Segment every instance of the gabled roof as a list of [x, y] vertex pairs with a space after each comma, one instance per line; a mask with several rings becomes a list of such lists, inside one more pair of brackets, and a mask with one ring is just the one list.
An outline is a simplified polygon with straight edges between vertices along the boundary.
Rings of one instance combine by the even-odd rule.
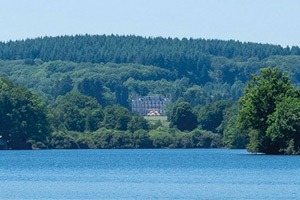
[[159, 96], [146, 96], [142, 99], [146, 100], [151, 101], [163, 101], [163, 99]]
[[156, 101], [164, 102], [162, 101], [166, 101], [170, 100], [168, 98], [164, 98], [160, 96], [143, 96], [145, 97], [141, 97], [134, 99], [136, 100], [132, 100], [133, 102], [136, 101], [140, 101], [144, 102], [147, 101], [151, 101], [151, 102], [155, 101], [158, 102]]

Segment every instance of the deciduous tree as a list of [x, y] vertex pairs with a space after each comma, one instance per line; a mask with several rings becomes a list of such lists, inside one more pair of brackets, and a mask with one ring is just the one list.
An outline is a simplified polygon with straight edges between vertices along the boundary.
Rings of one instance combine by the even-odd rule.
[[[280, 149], [284, 149], [288, 142], [289, 142], [300, 133], [296, 131], [291, 131], [299, 124], [297, 120], [299, 105], [295, 98], [298, 92], [294, 89], [287, 76], [276, 67], [275, 69], [267, 68], [261, 70], [261, 75], [259, 76], [252, 75], [252, 79], [248, 84], [244, 92], [245, 94], [239, 101], [242, 107], [238, 115], [238, 125], [241, 130], [249, 133], [250, 137], [250, 142], [246, 149], [252, 152], [260, 152], [270, 154], [274, 154], [285, 153]], [[295, 106], [293, 107], [289, 106], [288, 104]], [[294, 99], [295, 103], [291, 104]], [[288, 136], [292, 134], [293, 136]]]
[[186, 102], [182, 102], [175, 105], [175, 106], [172, 111], [170, 119], [171, 122], [170, 127], [175, 126], [180, 130], [188, 130], [190, 131], [196, 128], [197, 126], [197, 117], [190, 105]]

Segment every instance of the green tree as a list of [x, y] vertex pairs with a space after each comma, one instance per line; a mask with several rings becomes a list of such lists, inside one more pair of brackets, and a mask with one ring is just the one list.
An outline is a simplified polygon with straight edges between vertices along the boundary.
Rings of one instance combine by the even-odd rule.
[[153, 142], [153, 146], [156, 148], [174, 148], [175, 146], [175, 138], [163, 128], [157, 128], [159, 129], [153, 130], [149, 132], [150, 138]]
[[[239, 112], [238, 117], [238, 126], [241, 130], [249, 133], [250, 137], [250, 142], [246, 149], [252, 152], [260, 152], [270, 154], [278, 154], [280, 149], [277, 139], [282, 140], [276, 136], [274, 139], [276, 125], [272, 124], [270, 118], [276, 119], [276, 112], [274, 115], [276, 108], [285, 98], [294, 96], [296, 92], [295, 91], [287, 76], [285, 76], [277, 67], [273, 69], [267, 68], [261, 70], [261, 75], [259, 76], [252, 75], [252, 79], [245, 88], [244, 95], [239, 101], [242, 108]], [[276, 123], [283, 123], [281, 121]]]
[[227, 100], [222, 100], [214, 103], [205, 105], [205, 106], [200, 109], [198, 117], [198, 121], [202, 129], [208, 130], [216, 133], [217, 132], [223, 134], [223, 129], [220, 125], [222, 124], [224, 118], [223, 116], [223, 112], [232, 105], [232, 102], [231, 102]]
[[210, 131], [198, 129], [195, 129], [195, 130], [191, 132], [192, 136], [193, 144], [194, 147], [199, 148], [218, 148], [222, 147], [222, 138], [220, 134], [213, 133]]
[[149, 148], [153, 147], [152, 140], [151, 141], [150, 136], [148, 132], [144, 130], [140, 129], [140, 130], [135, 131], [132, 138], [133, 138], [134, 146], [136, 148]]
[[177, 104], [176, 104], [173, 109], [170, 118], [170, 122], [171, 120], [170, 127], [176, 126], [179, 130], [183, 131], [184, 130], [190, 130], [188, 131], [195, 129], [197, 126], [197, 117], [196, 115], [189, 104], [186, 102], [182, 102]]
[[92, 138], [90, 133], [78, 133], [78, 138], [77, 136], [76, 142], [79, 148], [82, 149], [95, 149], [97, 148]]
[[205, 105], [207, 103], [208, 99], [208, 95], [207, 95], [205, 90], [199, 86], [194, 86], [189, 88], [184, 92], [183, 96], [185, 100], [185, 101], [189, 102], [192, 107], [194, 107], [200, 105]]
[[237, 126], [237, 116], [240, 108], [237, 104], [233, 104], [232, 106], [224, 110], [223, 115], [223, 120], [221, 124], [218, 128], [218, 131], [222, 130], [223, 134], [223, 142], [224, 146], [228, 148], [241, 149], [245, 149], [247, 144], [249, 143], [249, 136], [244, 132], [246, 131], [241, 132], [239, 128]]
[[143, 117], [138, 115], [134, 115], [136, 116], [133, 116], [128, 124], [128, 130], [132, 132], [132, 133], [140, 129], [147, 130], [149, 129], [149, 125], [147, 120]]
[[96, 99], [100, 105], [101, 104], [103, 107], [106, 103], [103, 96], [104, 91], [102, 82], [99, 80], [95, 78], [85, 78], [85, 79], [80, 82], [79, 81], [78, 88], [77, 86], [79, 92], [85, 95], [90, 96], [96, 98]]
[[86, 118], [86, 130], [91, 131], [95, 131], [99, 128], [101, 127], [101, 122], [102, 122], [104, 118], [104, 113], [103, 111], [100, 107], [96, 109], [92, 109], [88, 111]]
[[4, 140], [8, 141], [9, 148], [16, 149], [30, 149], [32, 144], [36, 142], [45, 142], [46, 138], [49, 133], [49, 124], [47, 116], [47, 110], [45, 105], [39, 98], [39, 97], [26, 88], [22, 86], [17, 86], [15, 85], [7, 79], [2, 78], [0, 81], [0, 134]]
[[73, 89], [73, 82], [71, 78], [69, 77], [71, 76], [66, 76], [61, 79], [54, 82], [54, 85], [51, 90], [51, 93], [54, 98], [54, 100], [57, 96], [61, 95], [64, 95], [69, 92]]
[[92, 133], [92, 137], [94, 142], [98, 149], [99, 148], [105, 149], [114, 148], [111, 146], [111, 142], [113, 135], [113, 130], [104, 128], [100, 128], [95, 132]]
[[51, 133], [51, 135], [50, 139], [49, 146], [51, 149], [78, 149], [80, 148], [78, 144], [76, 142], [77, 132], [75, 135], [70, 132], [66, 132], [58, 131], [60, 132], [55, 132]]
[[178, 138], [177, 136], [177, 148], [191, 148], [195, 147], [194, 143], [193, 142], [193, 137], [192, 132], [187, 132], [189, 133], [183, 132], [182, 133]]
[[116, 148], [132, 148], [134, 147], [132, 139], [132, 134], [128, 132], [117, 130], [108, 129], [104, 128], [100, 128], [95, 132], [92, 133], [92, 137], [95, 144], [97, 148], [107, 149]]
[[123, 85], [124, 84], [118, 84], [120, 85], [116, 85], [115, 89], [116, 103], [121, 105], [122, 106], [127, 108], [129, 107], [128, 102], [128, 88]]
[[228, 148], [239, 149], [244, 149], [249, 142], [249, 137], [245, 132], [245, 131], [242, 132], [237, 126], [237, 115], [233, 115], [226, 123], [226, 128], [225, 128], [222, 140], [223, 140], [223, 144]]
[[114, 130], [113, 133], [111, 140], [110, 140], [112, 148], [120, 149], [129, 148], [133, 148], [132, 136], [133, 135], [129, 133], [124, 131]]
[[103, 123], [103, 126], [108, 129], [127, 130], [127, 126], [131, 119], [131, 114], [129, 110], [119, 105], [114, 105], [112, 106], [106, 106], [104, 110], [105, 115]]
[[94, 131], [98, 129], [104, 117], [103, 111], [101, 107], [98, 103], [95, 98], [83, 95], [76, 91], [68, 93], [64, 96], [59, 96], [55, 104], [51, 105], [53, 116], [53, 120], [56, 127], [61, 127], [60, 122], [64, 125], [68, 131], [76, 131], [80, 132], [87, 131]]
[[272, 148], [272, 152], [277, 152], [281, 154], [300, 154], [300, 102], [299, 97], [286, 97], [282, 99], [282, 101], [277, 103], [276, 107], [276, 111], [269, 117], [268, 122], [269, 126], [266, 132], [266, 137], [270, 138], [270, 145]]

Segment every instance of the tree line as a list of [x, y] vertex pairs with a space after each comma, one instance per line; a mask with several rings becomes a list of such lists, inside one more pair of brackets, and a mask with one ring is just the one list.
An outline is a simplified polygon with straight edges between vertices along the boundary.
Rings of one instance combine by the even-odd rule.
[[247, 85], [244, 92], [244, 96], [239, 99], [238, 104], [228, 100], [222, 100], [207, 104], [198, 110], [192, 108], [190, 104], [180, 100], [170, 105], [167, 109], [170, 125], [165, 127], [159, 120], [155, 124], [151, 124], [143, 117], [132, 113], [126, 108], [120, 105], [109, 105], [104, 108], [99, 104], [96, 98], [85, 95], [75, 90], [57, 98], [55, 102], [47, 106], [39, 97], [24, 86], [18, 86], [4, 78], [0, 78], [0, 128], [1, 140], [6, 141], [10, 149], [37, 149], [60, 148], [68, 149], [87, 148], [218, 148], [222, 147], [235, 148], [246, 148], [252, 152], [260, 152], [270, 154], [300, 154], [300, 126], [299, 122], [300, 112], [300, 91], [294, 88], [287, 76], [277, 68], [262, 68], [260, 76], [252, 75], [252, 79]]
[[209, 73], [210, 80], [203, 85], [198, 84], [187, 77], [178, 78], [176, 72], [154, 66], [150, 66], [137, 64], [120, 64], [110, 63], [104, 64], [78, 63], [59, 61], [44, 62], [38, 59], [29, 62], [26, 60], [0, 61], [0, 77], [7, 77], [15, 83], [20, 85], [24, 85], [39, 95], [46, 104], [53, 103], [58, 96], [64, 95], [74, 89], [79, 91], [86, 95], [95, 97], [99, 103], [104, 107], [107, 105], [119, 104], [129, 109], [131, 100], [137, 94], [142, 96], [159, 94], [165, 96], [171, 95], [174, 102], [178, 100], [186, 101], [193, 107], [200, 107], [213, 102], [224, 99], [228, 100], [237, 101], [242, 95], [247, 82], [251, 79], [250, 73], [259, 74], [259, 70], [268, 66], [275, 67], [277, 63], [281, 66], [281, 70], [288, 71], [288, 76], [296, 88], [299, 87], [300, 75], [300, 56], [275, 56], [260, 61], [253, 59], [244, 62], [236, 61], [224, 58], [212, 58], [213, 61]]
[[[284, 119], [280, 116], [286, 116], [290, 119], [297, 115], [297, 99], [300, 77], [300, 58], [299, 47], [285, 48], [274, 45], [215, 40], [164, 38], [147, 38], [132, 36], [103, 35], [101, 36], [79, 35], [75, 36], [47, 37], [19, 41], [1, 42], [0, 48], [0, 77], [8, 77], [12, 82], [7, 79], [1, 79], [1, 102], [0, 135], [8, 141], [10, 148], [172, 148], [191, 148], [214, 147], [243, 148], [247, 147], [249, 151], [269, 153], [298, 154], [298, 145], [296, 120], [282, 122], [285, 126], [279, 123]], [[152, 95], [172, 96], [172, 101], [167, 107], [167, 113], [170, 123], [167, 127], [160, 122], [151, 124], [142, 117], [134, 115], [129, 111], [131, 101], [136, 93], [141, 96]], [[284, 77], [284, 87], [277, 84], [278, 77]], [[262, 94], [273, 91], [273, 87], [280, 90], [270, 94], [268, 99]], [[262, 82], [270, 85], [260, 91]], [[259, 114], [260, 118], [252, 117], [261, 110], [265, 111]], [[284, 113], [284, 105], [292, 113]], [[282, 136], [281, 132], [289, 135], [288, 137]], [[270, 78], [275, 82], [267, 82]], [[256, 95], [256, 100], [251, 98]], [[274, 68], [278, 64], [280, 68]], [[36, 125], [30, 124], [36, 121]], [[286, 75], [281, 73], [287, 71]], [[270, 66], [268, 70], [264, 68]], [[254, 118], [257, 122], [253, 123]]]
[[300, 55], [300, 49], [296, 46], [283, 48], [279, 45], [263, 44], [230, 40], [226, 41], [214, 39], [200, 39], [186, 38], [180, 39], [176, 38], [150, 37], [144, 37], [132, 35], [123, 36], [117, 35], [84, 35], [48, 37], [49, 36], [32, 39], [4, 42], [0, 42], [0, 58], [6, 60], [13, 60], [30, 58], [33, 59], [39, 58], [45, 61], [60, 60], [79, 62], [105, 63], [109, 62], [120, 63], [136, 63], [148, 65], [151, 64], [168, 69], [172, 65], [179, 66], [181, 62], [190, 62], [191, 65], [197, 64], [196, 61], [201, 61], [201, 55], [207, 55], [220, 56], [228, 58], [232, 58], [247, 59], [252, 57], [256, 57], [262, 59], [275, 55]]
[[171, 123], [170, 127], [162, 125], [161, 121], [151, 124], [143, 117], [136, 114], [132, 114], [128, 109], [119, 105], [111, 105], [104, 108], [97, 102], [96, 98], [85, 95], [77, 91], [72, 91], [63, 96], [59, 96], [55, 102], [47, 106], [43, 103], [39, 97], [23, 86], [17, 86], [7, 79], [0, 79], [0, 131], [1, 139], [7, 141], [10, 149], [46, 149], [50, 148], [67, 149], [104, 148], [201, 148], [222, 147], [222, 136], [207, 130], [203, 130], [198, 126], [197, 115], [187, 102], [177, 103], [172, 110], [170, 118]]
[[4, 42], [0, 42], [0, 59], [5, 60], [9, 60], [28, 59], [29, 64], [35, 59], [40, 59], [44, 61], [52, 61], [56, 60], [69, 61], [79, 63], [87, 62], [94, 63], [133, 63], [145, 65], [151, 65], [177, 72], [178, 78], [187, 77], [197, 84], [204, 84], [210, 80], [209, 71], [213, 62], [212, 57], [223, 57], [240, 61], [246, 61], [251, 58], [256, 58], [260, 60], [276, 55], [300, 55], [300, 49], [296, 46], [283, 48], [279, 45], [262, 44], [241, 42], [232, 40], [228, 41], [185, 38], [181, 39], [175, 38], [164, 38], [160, 37], [152, 38], [147, 38], [133, 35], [129, 36], [109, 35], [76, 35], [73, 36], [43, 37], [32, 39]]

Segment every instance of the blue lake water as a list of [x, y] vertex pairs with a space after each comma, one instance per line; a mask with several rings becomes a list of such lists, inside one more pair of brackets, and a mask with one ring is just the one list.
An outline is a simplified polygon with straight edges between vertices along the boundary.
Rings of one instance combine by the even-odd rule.
[[300, 199], [300, 156], [278, 156], [252, 155], [243, 150], [205, 149], [153, 149], [149, 150], [58, 150], [24, 151], [0, 151], [0, 199], [12, 200], [37, 199], [87, 199], [91, 200], [96, 199]]

